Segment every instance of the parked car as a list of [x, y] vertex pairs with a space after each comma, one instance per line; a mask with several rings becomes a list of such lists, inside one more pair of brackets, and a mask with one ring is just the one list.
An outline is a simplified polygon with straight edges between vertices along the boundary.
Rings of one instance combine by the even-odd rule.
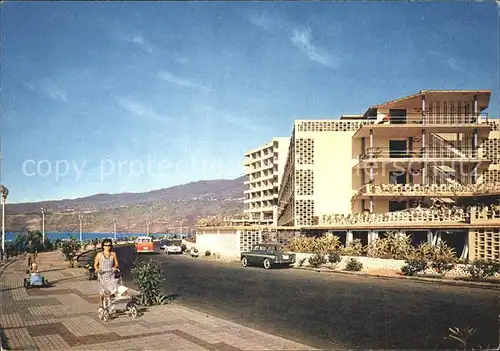
[[182, 240], [168, 240], [163, 243], [162, 242], [161, 249], [165, 250], [165, 253], [168, 254], [172, 253], [181, 254], [182, 252]]
[[245, 267], [250, 265], [263, 266], [266, 270], [274, 266], [280, 266], [291, 265], [295, 263], [296, 259], [296, 255], [291, 253], [284, 252], [280, 245], [276, 244], [257, 244], [249, 251], [241, 253], [241, 264]]

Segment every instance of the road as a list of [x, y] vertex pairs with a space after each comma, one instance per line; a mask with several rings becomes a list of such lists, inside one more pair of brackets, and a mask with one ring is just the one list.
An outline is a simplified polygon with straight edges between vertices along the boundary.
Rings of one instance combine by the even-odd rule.
[[477, 328], [479, 338], [483, 344], [498, 345], [499, 333], [498, 315], [499, 311], [498, 291], [400, 280], [381, 279], [290, 269], [276, 269], [266, 270], [256, 267], [242, 267], [237, 263], [220, 262], [184, 256], [158, 254], [149, 256], [140, 256], [140, 259], [152, 259], [160, 263], [165, 270], [166, 276], [163, 286], [165, 293], [178, 294], [177, 302], [192, 308], [260, 330], [323, 349], [356, 348], [428, 349], [445, 348], [451, 344], [443, 340], [448, 328], [454, 326], [471, 326]]

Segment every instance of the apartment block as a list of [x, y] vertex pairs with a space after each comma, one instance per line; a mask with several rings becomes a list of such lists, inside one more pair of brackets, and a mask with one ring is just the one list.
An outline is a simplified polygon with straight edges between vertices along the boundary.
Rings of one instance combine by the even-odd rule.
[[314, 217], [324, 213], [349, 213], [351, 209], [351, 202], [353, 182], [351, 169], [353, 161], [352, 137], [361, 126], [368, 122], [362, 120], [362, 116], [343, 116], [344, 120], [295, 120], [286, 163], [279, 193], [278, 214], [278, 226], [309, 226], [314, 224]]
[[247, 216], [245, 221], [252, 224], [273, 225], [277, 225], [277, 206], [280, 181], [284, 170], [286, 159], [286, 155], [288, 151], [290, 138], [273, 138], [272, 140], [258, 148], [247, 152], [245, 155], [245, 174], [247, 178], [244, 183], [246, 187], [245, 194], [246, 199], [244, 200], [245, 208], [244, 212]]

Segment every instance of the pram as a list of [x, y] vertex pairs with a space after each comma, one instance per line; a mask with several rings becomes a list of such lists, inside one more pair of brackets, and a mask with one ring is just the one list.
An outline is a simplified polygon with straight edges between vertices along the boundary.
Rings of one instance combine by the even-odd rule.
[[106, 322], [112, 318], [116, 317], [119, 314], [125, 314], [135, 319], [138, 315], [138, 311], [137, 304], [134, 297], [125, 295], [129, 289], [122, 284], [122, 278], [119, 270], [116, 272], [118, 275], [114, 282], [102, 278], [103, 271], [98, 271], [99, 284], [104, 298], [103, 301], [103, 306], [99, 307], [98, 314], [99, 318]]

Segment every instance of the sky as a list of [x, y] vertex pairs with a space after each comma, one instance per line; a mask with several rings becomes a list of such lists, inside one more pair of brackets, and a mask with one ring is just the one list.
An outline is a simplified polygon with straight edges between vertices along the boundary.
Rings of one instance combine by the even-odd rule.
[[142, 192], [205, 179], [235, 178], [243, 174], [244, 153], [276, 137], [291, 136], [294, 119], [339, 118], [341, 114], [363, 113], [370, 106], [427, 89], [492, 89], [489, 116], [499, 117], [499, 13], [495, 3], [427, 2], [99, 2], [3, 2], [1, 8], [2, 63], [1, 67], [2, 119], [2, 182], [9, 190], [8, 202], [26, 202], [81, 197], [99, 193]]

